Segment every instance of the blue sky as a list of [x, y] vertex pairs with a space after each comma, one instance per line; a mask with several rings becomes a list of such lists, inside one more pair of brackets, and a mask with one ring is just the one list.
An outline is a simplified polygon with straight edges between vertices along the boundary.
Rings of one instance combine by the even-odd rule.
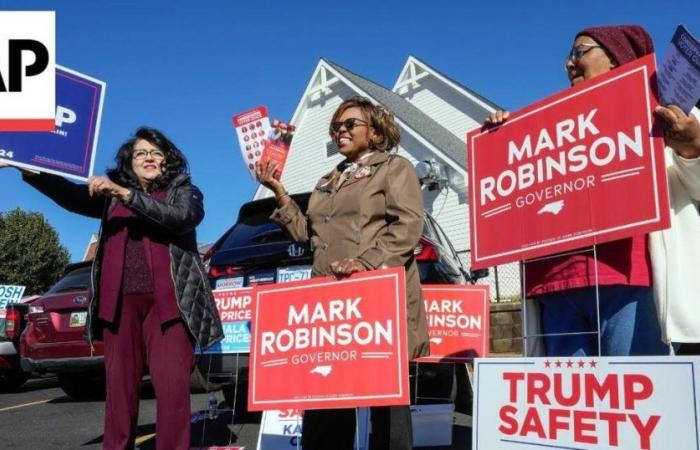
[[[115, 151], [139, 125], [147, 125], [162, 129], [187, 155], [195, 183], [205, 192], [206, 218], [198, 229], [199, 242], [212, 242], [235, 221], [239, 205], [251, 199], [256, 187], [245, 172], [230, 116], [258, 105], [267, 105], [272, 117], [289, 120], [320, 57], [327, 58], [386, 87], [392, 87], [408, 55], [413, 55], [500, 105], [514, 111], [568, 86], [562, 62], [577, 31], [589, 25], [636, 23], [647, 28], [654, 40], [660, 60], [677, 25], [683, 23], [700, 38], [700, 10], [697, 1], [510, 1], [488, 2], [448, 1], [266, 1], [180, 1], [102, 2], [79, 0], [23, 2], [0, 1], [0, 10], [55, 10], [57, 14], [57, 63], [107, 82], [107, 88], [94, 173], [101, 174], [112, 165]], [[0, 170], [0, 212], [19, 207], [44, 213], [75, 261], [81, 259], [90, 235], [98, 229], [97, 221], [67, 213], [23, 183], [15, 169]]]

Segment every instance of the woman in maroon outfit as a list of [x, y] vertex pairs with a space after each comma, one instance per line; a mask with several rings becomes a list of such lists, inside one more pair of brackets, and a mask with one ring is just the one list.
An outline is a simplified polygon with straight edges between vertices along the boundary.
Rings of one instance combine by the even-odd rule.
[[148, 365], [157, 399], [156, 443], [158, 449], [190, 449], [190, 411], [189, 378], [193, 366], [195, 342], [204, 349], [221, 339], [223, 334], [215, 304], [197, 251], [195, 229], [204, 217], [202, 193], [190, 182], [186, 160], [180, 150], [158, 130], [142, 127], [119, 150], [115, 158], [116, 167], [105, 176], [91, 177], [86, 185], [79, 185], [57, 176], [45, 173], [35, 174], [23, 171], [24, 180], [69, 211], [102, 219], [98, 251], [93, 263], [93, 289], [86, 328], [88, 342], [102, 336], [104, 340], [107, 393], [105, 408], [104, 449], [133, 449], [138, 416], [139, 394], [144, 364]]

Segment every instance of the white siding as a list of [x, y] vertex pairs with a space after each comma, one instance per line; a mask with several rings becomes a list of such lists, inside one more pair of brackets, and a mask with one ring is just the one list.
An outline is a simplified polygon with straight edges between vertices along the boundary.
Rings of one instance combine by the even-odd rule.
[[[343, 99], [358, 94], [342, 82], [332, 84], [329, 93], [320, 98], [318, 92], [310, 97], [301, 100], [306, 103], [299, 108], [299, 117], [295, 118], [297, 128], [283, 175], [282, 181], [290, 193], [306, 192], [312, 190], [319, 178], [328, 172], [343, 159], [338, 153], [328, 159], [325, 145], [330, 141], [327, 130], [331, 116]], [[398, 91], [404, 97], [463, 141], [467, 130], [477, 126], [484, 118], [474, 116], [482, 113], [470, 99], [430, 74], [420, 80], [418, 88], [408, 92]], [[466, 191], [463, 174], [456, 174], [450, 167], [448, 177], [452, 183], [441, 191], [423, 190], [425, 209], [432, 214], [450, 240], [460, 257], [465, 268], [469, 268], [469, 221]], [[433, 159], [440, 163], [445, 164], [432, 150], [412, 136], [407, 130], [401, 129], [402, 138], [398, 153], [415, 164], [419, 161]], [[499, 267], [499, 278], [498, 289], [501, 297], [519, 295], [520, 283], [517, 263]], [[496, 298], [496, 284], [492, 267], [489, 277], [481, 282], [490, 284], [492, 298]], [[263, 187], [255, 198], [270, 196], [270, 192]]]
[[458, 92], [431, 75], [418, 81], [419, 86], [413, 90], [406, 87], [399, 89], [398, 93], [423, 112], [463, 141], [465, 141], [466, 132], [482, 123], [485, 118], [479, 107]]

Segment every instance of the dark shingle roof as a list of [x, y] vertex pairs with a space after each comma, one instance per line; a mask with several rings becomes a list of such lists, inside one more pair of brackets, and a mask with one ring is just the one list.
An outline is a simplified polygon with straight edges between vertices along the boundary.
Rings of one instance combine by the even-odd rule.
[[453, 134], [428, 116], [419, 109], [399, 95], [330, 61], [324, 59], [325, 62], [372, 98], [392, 111], [398, 119], [417, 132], [428, 141], [444, 153], [461, 167], [466, 169], [465, 153], [465, 144]]

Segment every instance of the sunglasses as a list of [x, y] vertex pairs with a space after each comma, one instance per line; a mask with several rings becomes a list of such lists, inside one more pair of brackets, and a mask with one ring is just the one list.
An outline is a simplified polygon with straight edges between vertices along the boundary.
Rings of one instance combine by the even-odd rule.
[[348, 131], [352, 130], [357, 126], [368, 126], [369, 124], [368, 122], [360, 119], [354, 118], [350, 118], [340, 122], [331, 122], [330, 127], [331, 132], [338, 133], [343, 126]]

